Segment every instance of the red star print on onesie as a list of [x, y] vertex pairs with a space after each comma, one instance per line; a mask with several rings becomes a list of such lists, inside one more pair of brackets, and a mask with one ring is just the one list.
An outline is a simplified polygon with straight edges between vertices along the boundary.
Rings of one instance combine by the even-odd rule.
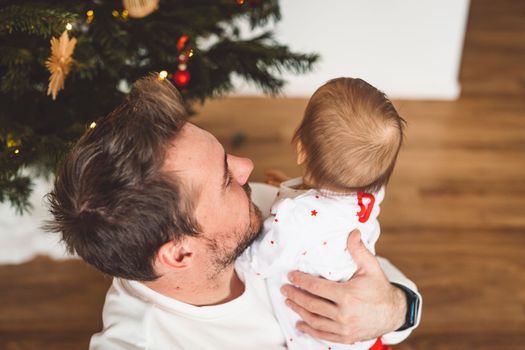
[[311, 216], [316, 216], [318, 212], [316, 210], [312, 210], [311, 212]]

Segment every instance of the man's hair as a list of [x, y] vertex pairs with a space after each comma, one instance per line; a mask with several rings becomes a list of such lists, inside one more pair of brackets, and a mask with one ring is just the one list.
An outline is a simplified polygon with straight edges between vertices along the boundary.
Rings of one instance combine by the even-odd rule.
[[160, 81], [153, 74], [136, 82], [125, 102], [97, 123], [96, 127], [87, 130], [64, 160], [59, 169], [52, 192], [48, 194], [50, 210], [55, 218], [46, 225], [49, 231], [60, 232], [69, 252], [76, 253], [88, 263], [107, 274], [128, 279], [145, 281], [157, 279], [153, 266], [153, 261], [160, 246], [171, 240], [177, 240], [186, 235], [196, 235], [198, 226], [192, 214], [192, 204], [187, 190], [174, 174], [169, 174], [162, 170], [168, 148], [185, 123], [187, 114], [178, 91], [166, 80]]
[[345, 78], [338, 78], [329, 81], [315, 92], [307, 105], [302, 122], [294, 134], [293, 143], [297, 145], [300, 140], [305, 157], [306, 176], [317, 186], [342, 191], [376, 192], [387, 183], [392, 173], [403, 138], [404, 121], [398, 114], [393, 105], [385, 94], [361, 79]]

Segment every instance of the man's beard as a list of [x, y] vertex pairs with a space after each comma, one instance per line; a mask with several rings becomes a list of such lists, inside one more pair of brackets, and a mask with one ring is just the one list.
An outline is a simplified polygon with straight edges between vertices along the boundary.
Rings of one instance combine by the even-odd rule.
[[235, 237], [239, 237], [239, 241], [234, 250], [228, 251], [218, 243], [216, 239], [210, 239], [208, 242], [209, 249], [214, 253], [214, 260], [215, 268], [212, 275], [209, 277], [211, 278], [226, 268], [232, 265], [235, 261], [255, 240], [261, 232], [262, 224], [262, 214], [260, 210], [251, 200], [251, 189], [247, 182], [243, 187], [244, 191], [245, 191], [250, 204], [249, 209], [249, 214], [250, 218], [248, 226], [243, 229], [241, 233], [237, 232], [233, 233]]

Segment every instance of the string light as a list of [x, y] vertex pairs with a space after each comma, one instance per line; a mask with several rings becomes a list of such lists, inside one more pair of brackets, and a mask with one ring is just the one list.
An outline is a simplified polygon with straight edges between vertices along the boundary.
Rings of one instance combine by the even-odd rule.
[[112, 13], [113, 17], [118, 17], [119, 16], [119, 12], [117, 10], [113, 10]]
[[67, 23], [65, 27], [68, 31], [72, 29], [73, 27], [71, 23]]
[[21, 145], [21, 140], [19, 139], [15, 139], [10, 135], [9, 134], [7, 140], [6, 144], [8, 148], [12, 148], [17, 147]]
[[190, 48], [189, 54], [188, 52], [188, 57], [192, 57], [194, 53], [192, 48], [191, 50]]
[[19, 154], [20, 150], [19, 152], [19, 149], [15, 149], [14, 152], [15, 154]]
[[122, 12], [122, 18], [127, 19], [129, 15], [129, 13], [125, 8]]
[[92, 10], [88, 10], [86, 13], [87, 19], [87, 23], [91, 23], [93, 21], [94, 17], [94, 11]]
[[92, 122], [89, 126], [89, 128], [94, 129], [95, 128], [97, 124], [94, 122]]
[[159, 80], [163, 80], [166, 79], [167, 75], [168, 77], [168, 72], [164, 70], [160, 72], [158, 76]]

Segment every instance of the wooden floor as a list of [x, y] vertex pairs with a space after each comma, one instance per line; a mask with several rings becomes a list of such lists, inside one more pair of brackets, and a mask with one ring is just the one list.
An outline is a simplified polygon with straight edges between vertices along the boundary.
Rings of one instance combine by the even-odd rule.
[[[398, 109], [408, 122], [408, 136], [385, 200], [381, 215], [382, 231], [378, 252], [392, 261], [417, 283], [424, 297], [424, 311], [421, 325], [408, 340], [395, 349], [445, 349], [510, 350], [525, 349], [525, 2], [521, 0], [472, 0], [461, 75], [463, 96], [456, 102], [396, 101]], [[90, 335], [101, 328], [100, 314], [105, 292], [110, 280], [79, 261], [57, 262], [39, 258], [27, 264], [15, 266], [0, 266], [0, 350], [39, 349], [60, 350], [86, 349]], [[225, 99], [209, 102], [194, 121], [213, 132], [234, 153], [252, 158], [256, 165], [252, 180], [261, 180], [266, 169], [279, 168], [297, 175], [289, 140], [307, 101], [299, 99]], [[232, 145], [244, 137], [246, 141], [236, 148]]]

